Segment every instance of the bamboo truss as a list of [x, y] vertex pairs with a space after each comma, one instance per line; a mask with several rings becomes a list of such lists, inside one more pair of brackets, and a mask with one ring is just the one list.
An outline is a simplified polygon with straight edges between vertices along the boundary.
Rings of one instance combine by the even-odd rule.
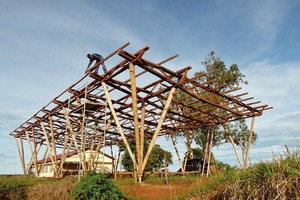
[[[258, 102], [251, 102], [252, 97], [243, 98], [247, 93], [237, 94], [238, 89], [220, 93], [218, 88], [211, 88], [209, 82], [199, 82], [194, 78], [188, 78], [187, 74], [191, 67], [187, 67], [175, 71], [163, 66], [170, 60], [174, 59], [176, 55], [157, 63], [144, 59], [144, 55], [149, 49], [148, 45], [133, 53], [124, 50], [130, 43], [126, 43], [96, 64], [78, 81], [69, 87], [17, 128], [9, 134], [16, 139], [17, 145], [25, 175], [32, 165], [36, 168], [37, 173], [41, 172], [43, 166], [36, 164], [41, 145], [47, 147], [41, 159], [45, 160], [50, 157], [56, 176], [60, 176], [65, 156], [72, 150], [77, 150], [81, 158], [83, 170], [88, 170], [92, 163], [88, 164], [84, 157], [86, 150], [98, 150], [105, 145], [125, 145], [137, 169], [137, 176], [141, 177], [148, 159], [157, 137], [165, 135], [172, 135], [179, 131], [186, 131], [195, 129], [205, 125], [210, 126], [222, 124], [239, 119], [261, 116], [263, 111], [272, 108], [267, 105], [262, 105]], [[24, 154], [23, 140], [28, 140], [31, 158], [26, 170]], [[110, 65], [108, 72], [104, 74], [94, 74], [93, 70], [103, 62]], [[129, 142], [135, 142], [137, 150], [136, 155], [131, 151]], [[147, 137], [150, 141], [149, 149], [144, 149], [144, 141]], [[59, 148], [62, 153], [62, 159], [58, 163], [56, 155]], [[179, 97], [183, 92], [186, 98], [194, 100], [188, 103]], [[146, 156], [142, 153], [146, 150]]]

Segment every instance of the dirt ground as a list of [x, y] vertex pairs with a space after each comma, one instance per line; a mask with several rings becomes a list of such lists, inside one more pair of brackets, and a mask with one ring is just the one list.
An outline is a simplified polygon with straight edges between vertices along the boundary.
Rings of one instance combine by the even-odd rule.
[[182, 182], [178, 183], [173, 183], [165, 185], [152, 185], [147, 183], [143, 183], [131, 186], [131, 188], [126, 191], [126, 196], [131, 197], [139, 198], [147, 200], [160, 199], [168, 199], [188, 192], [194, 184], [194, 182]]
[[[155, 184], [143, 183], [135, 185], [128, 185], [125, 187], [120, 187], [122, 191], [127, 197], [137, 199], [150, 200], [169, 199], [178, 195], [183, 194], [189, 191], [191, 187], [196, 183], [194, 182], [180, 182], [178, 183], [173, 183], [166, 185], [159, 185]], [[64, 184], [60, 184], [38, 185], [32, 186], [27, 189], [27, 199], [32, 200], [40, 199], [47, 200], [57, 200], [55, 199], [69, 200], [69, 195], [71, 190], [75, 185], [77, 183], [66, 183], [68, 184], [62, 183]]]

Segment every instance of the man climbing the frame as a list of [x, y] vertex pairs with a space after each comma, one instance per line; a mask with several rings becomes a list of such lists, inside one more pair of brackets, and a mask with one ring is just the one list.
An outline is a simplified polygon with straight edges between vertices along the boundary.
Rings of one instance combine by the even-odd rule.
[[[96, 60], [96, 64], [97, 63], [102, 60], [103, 60], [103, 57], [99, 54], [93, 53], [95, 54], [87, 54], [87, 56], [90, 60], [90, 61], [87, 67], [86, 71], [86, 73], [88, 69], [91, 65], [94, 60]], [[104, 63], [104, 62], [101, 64], [104, 72], [106, 73], [107, 71], [106, 67]], [[98, 74], [98, 71], [99, 65], [95, 68], [94, 73]]]

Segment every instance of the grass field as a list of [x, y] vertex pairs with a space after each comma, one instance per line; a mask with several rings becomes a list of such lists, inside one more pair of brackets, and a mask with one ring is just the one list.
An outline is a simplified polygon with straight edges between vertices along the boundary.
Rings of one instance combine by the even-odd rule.
[[[151, 175], [147, 176], [142, 184], [135, 184], [133, 178], [122, 178], [112, 181], [128, 199], [300, 199], [300, 153], [297, 151], [292, 153], [286, 153], [274, 157], [272, 161], [258, 163], [250, 167], [246, 170], [235, 170], [219, 173], [206, 178], [197, 175], [175, 176], [168, 177], [168, 184], [166, 184], [166, 179], [155, 175]], [[70, 195], [72, 189], [74, 188], [78, 181], [78, 177], [67, 177], [62, 179], [40, 178], [21, 176], [0, 176], [0, 199], [9, 199], [13, 200], [28, 199], [43, 199], [47, 200], [58, 199], [72, 199]]]

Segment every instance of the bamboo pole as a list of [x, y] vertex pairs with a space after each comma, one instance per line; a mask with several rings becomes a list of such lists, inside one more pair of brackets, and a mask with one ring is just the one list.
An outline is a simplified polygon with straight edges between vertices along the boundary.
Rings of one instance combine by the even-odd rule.
[[[82, 156], [82, 152], [77, 143], [75, 135], [75, 132], [74, 132], [72, 127], [71, 124], [70, 120], [65, 107], [63, 107], [64, 114], [66, 119], [66, 124], [70, 131], [72, 138], [73, 141], [79, 156], [80, 162], [83, 162]], [[84, 169], [84, 163], [83, 165], [83, 171]]]
[[35, 136], [34, 132], [34, 128], [32, 126], [32, 138], [34, 147], [35, 161], [35, 173], [37, 176], [38, 166], [38, 160], [37, 155], [41, 147], [41, 144], [38, 151], [37, 150], [37, 146], [36, 141], [34, 136]]
[[185, 142], [187, 150], [187, 151], [185, 155], [184, 161], [184, 165], [183, 167], [185, 173], [187, 162], [187, 160], [190, 158], [192, 158], [192, 153], [193, 153], [191, 148], [192, 140], [192, 135], [190, 131], [185, 131], [186, 143]]
[[56, 177], [56, 172], [55, 168], [56, 168], [52, 154], [52, 147], [51, 147], [49, 139], [44, 126], [43, 122], [40, 122], [45, 138], [47, 145], [47, 153], [50, 157], [52, 164], [53, 170], [55, 170], [54, 173], [54, 177]]
[[207, 173], [206, 172], [207, 178], [209, 173], [210, 173], [210, 164], [211, 160], [210, 162], [211, 156], [211, 152], [213, 137], [213, 131], [211, 128], [210, 133], [209, 139], [210, 138], [209, 144], [209, 148], [207, 154], [208, 152], [208, 158]]
[[[31, 155], [31, 159], [32, 161], [34, 157], [33, 152], [32, 146], [30, 140], [29, 135], [27, 130], [25, 130], [25, 132], [29, 148]], [[26, 173], [28, 174], [29, 172], [30, 167], [31, 169], [32, 162], [30, 162], [27, 167]]]
[[21, 152], [23, 163], [22, 165], [24, 165], [23, 169], [24, 168], [25, 169], [25, 160], [24, 147], [22, 138], [20, 137], [21, 151]]
[[163, 122], [164, 122], [165, 117], [168, 111], [169, 106], [173, 97], [173, 93], [175, 92], [175, 87], [173, 87], [170, 92], [164, 108], [158, 124], [151, 141], [148, 148], [147, 152], [144, 158], [142, 167], [142, 171], [144, 171], [146, 164], [153, 148], [157, 138]]
[[33, 164], [34, 162], [35, 164], [36, 175], [37, 175], [38, 169], [38, 165], [37, 154], [39, 152], [42, 146], [43, 145], [40, 145], [37, 151], [35, 149], [35, 152], [37, 152], [35, 156], [31, 157], [31, 158], [27, 166], [26, 173], [27, 175], [29, 172], [30, 168]]
[[[203, 162], [201, 176], [205, 175], [204, 174], [204, 171], [207, 164], [207, 160], [206, 155], [207, 157], [208, 147], [209, 135], [208, 133], [207, 137], [205, 149], [204, 153], [204, 157]], [[207, 168], [206, 169], [207, 171]]]
[[[86, 156], [85, 145], [86, 141], [85, 130], [85, 118], [86, 106], [86, 102], [84, 102], [82, 117], [81, 132], [81, 147], [83, 162], [82, 160], [83, 166], [82, 164], [83, 170], [83, 174], [86, 174]], [[84, 97], [86, 101], [87, 91], [87, 84], [85, 87], [85, 95]]]
[[[110, 148], [112, 160], [112, 171], [110, 172], [114, 173], [115, 167], [115, 162], [114, 158], [115, 158], [113, 151], [112, 145], [110, 145]], [[104, 158], [104, 155], [103, 156]]]
[[130, 156], [134, 164], [136, 164], [136, 161], [134, 157], [130, 147], [126, 138], [121, 127], [120, 123], [118, 119], [114, 108], [111, 100], [107, 89], [107, 85], [103, 82], [102, 81], [103, 90], [104, 90], [107, 102], [111, 111], [111, 112], [116, 124], [121, 136], [126, 148], [127, 149]]
[[180, 167], [182, 172], [184, 172], [184, 171], [181, 160], [179, 152], [177, 148], [175, 140], [174, 135], [171, 135], [171, 140], [176, 153]]
[[223, 129], [224, 127], [225, 132], [228, 136], [232, 145], [238, 161], [241, 168], [243, 168], [243, 166], [240, 159], [236, 146], [230, 134], [228, 129], [225, 125], [224, 123], [223, 125]]
[[246, 154], [245, 156], [243, 169], [245, 169], [247, 165], [249, 153], [252, 140], [253, 133], [255, 121], [255, 116], [253, 116], [251, 122], [250, 132], [249, 135], [247, 147]]
[[38, 164], [37, 155], [40, 150], [42, 146], [43, 145], [39, 145], [38, 149], [36, 151], [36, 146], [35, 149], [35, 156], [31, 158], [31, 159], [28, 165], [27, 169], [27, 173], [29, 172], [30, 168], [29, 166], [32, 166], [33, 161], [35, 165], [35, 175], [38, 176]]
[[136, 87], [135, 70], [134, 66], [131, 61], [129, 64], [130, 77], [131, 85], [132, 103], [132, 108], [134, 120], [134, 127], [135, 139], [137, 155], [137, 175], [139, 179], [139, 182], [141, 182], [142, 173], [141, 168], [142, 170], [142, 161], [143, 153], [141, 152], [142, 148], [141, 147], [143, 144], [140, 143], [140, 136], [139, 125], [138, 116], [137, 97]]
[[[119, 145], [119, 147], [118, 154], [116, 164], [116, 171], [117, 171], [119, 163], [120, 163], [121, 157], [121, 149]], [[121, 169], [120, 170], [121, 172]]]
[[[24, 158], [24, 153], [23, 155], [19, 145], [17, 138], [15, 138], [16, 144], [18, 151], [22, 167], [23, 171], [23, 174], [26, 175], [25, 165], [24, 161], [25, 163]], [[22, 142], [22, 138], [20, 137], [21, 142]]]
[[[61, 161], [60, 159], [60, 164], [59, 168], [58, 173], [60, 176], [61, 177], [63, 177], [63, 166], [65, 158], [66, 148], [69, 138], [69, 135], [67, 133], [67, 127], [66, 129], [64, 141], [64, 144], [62, 152]], [[71, 145], [72, 144], [69, 144], [69, 148]], [[72, 143], [72, 140], [71, 141]]]
[[50, 127], [51, 135], [52, 145], [52, 149], [54, 156], [54, 177], [58, 177], [58, 170], [57, 157], [56, 144], [54, 134], [53, 125], [53, 121], [51, 116], [49, 116]]
[[145, 116], [145, 103], [146, 102], [142, 101], [142, 114], [141, 118], [140, 131], [140, 135], [141, 151], [142, 156], [141, 158], [143, 161], [144, 144], [144, 132]]
[[100, 149], [102, 146], [103, 141], [104, 143], [105, 138], [105, 134], [107, 130], [108, 130], [111, 125], [112, 121], [110, 118], [107, 122], [103, 131], [103, 137], [99, 139], [99, 142], [96, 148], [95, 153], [96, 153], [98, 154], [94, 157], [96, 157], [96, 161], [94, 160], [93, 168], [94, 167], [95, 169], [98, 165], [98, 161], [100, 156]]
[[40, 174], [42, 171], [45, 164], [47, 160], [46, 157], [48, 152], [47, 149], [44, 153], [42, 160], [43, 162], [39, 165], [38, 176], [40, 176]]

